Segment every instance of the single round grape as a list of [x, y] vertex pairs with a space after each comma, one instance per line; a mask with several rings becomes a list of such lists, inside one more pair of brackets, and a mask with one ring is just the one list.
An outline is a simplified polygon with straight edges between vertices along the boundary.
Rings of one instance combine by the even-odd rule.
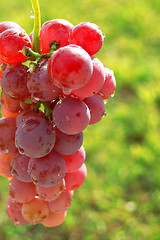
[[1, 33], [6, 30], [14, 28], [12, 29], [18, 29], [22, 31], [24, 31], [24, 29], [17, 23], [10, 21], [3, 21], [5, 22], [1, 22], [0, 25], [0, 33]]
[[45, 22], [42, 26], [40, 32], [41, 51], [41, 53], [48, 53], [50, 50], [50, 43], [54, 42], [52, 41], [56, 41], [60, 44], [60, 48], [61, 47], [68, 45], [69, 43], [68, 44], [69, 35], [71, 31], [74, 26], [69, 22], [67, 20], [61, 19], [55, 19]]
[[79, 133], [83, 131], [87, 126], [89, 124], [90, 118], [90, 112], [86, 104], [82, 101], [78, 99], [74, 99], [70, 97], [68, 97], [64, 99], [59, 101], [56, 105], [53, 110], [53, 120], [57, 128], [61, 131], [67, 134], [71, 134], [70, 135]]
[[23, 182], [19, 180], [14, 177], [13, 177], [10, 182], [9, 185], [9, 193], [10, 197], [14, 199], [16, 201], [22, 203], [28, 202], [32, 200], [36, 195], [35, 185], [31, 182]]
[[33, 182], [37, 185], [44, 187], [51, 187], [55, 186], [61, 182], [65, 175], [66, 171], [66, 167], [65, 162], [62, 156], [52, 150], [49, 154], [43, 157], [39, 158], [31, 158], [29, 162], [28, 169], [28, 170]]
[[49, 214], [49, 210], [46, 202], [38, 198], [35, 198], [29, 202], [23, 204], [22, 207], [22, 215], [26, 221], [33, 225], [41, 222], [47, 218]]
[[69, 45], [64, 47], [60, 48], [53, 53], [49, 61], [48, 68], [49, 75], [52, 81], [56, 84], [60, 86], [65, 89], [71, 89], [73, 90], [78, 89], [82, 87], [88, 82], [91, 77], [93, 70], [93, 65], [90, 57], [87, 52], [82, 49], [81, 47], [74, 45]]
[[101, 48], [103, 43], [104, 38], [102, 33], [98, 26], [96, 24], [89, 22], [84, 22], [80, 23], [74, 27], [70, 35], [69, 42], [71, 44], [75, 44], [80, 46], [91, 55], [93, 55], [97, 53]]
[[66, 173], [65, 178], [65, 182], [66, 190], [75, 190], [79, 188], [84, 182], [86, 178], [87, 174], [87, 169], [85, 164], [83, 164], [77, 171], [69, 173]]
[[38, 100], [43, 101], [51, 101], [55, 99], [61, 94], [62, 90], [62, 89], [54, 84], [52, 80], [51, 82], [49, 75], [48, 74], [48, 61], [45, 61], [41, 62], [34, 72], [31, 74], [29, 80], [28, 78], [27, 86], [30, 93], [32, 97]]
[[10, 171], [11, 175], [15, 177], [17, 179], [23, 182], [32, 182], [31, 178], [28, 172], [28, 163], [30, 159], [30, 158], [25, 155], [23, 155], [18, 152], [12, 157], [11, 162]]
[[113, 71], [107, 68], [105, 68], [105, 81], [102, 87], [98, 93], [103, 99], [107, 99], [114, 93], [116, 86], [116, 81]]
[[17, 127], [22, 123], [32, 117], [44, 117], [44, 113], [40, 110], [36, 111], [33, 109], [28, 109], [26, 110], [22, 110], [18, 115], [16, 119], [16, 123]]
[[17, 151], [17, 149], [15, 145], [15, 138], [16, 126], [16, 122], [15, 118], [9, 117], [4, 117], [0, 119], [0, 152], [5, 154], [9, 154], [16, 153]]
[[29, 223], [23, 218], [21, 210], [22, 210], [22, 203], [19, 203], [14, 200], [15, 199], [9, 198], [6, 205], [6, 211], [8, 216], [12, 222], [16, 225], [25, 225]]
[[102, 63], [98, 58], [92, 57], [93, 68], [93, 72], [91, 77], [87, 84], [85, 85], [81, 88], [71, 92], [77, 96], [82, 99], [88, 97], [89, 97], [95, 94], [100, 90], [104, 83], [105, 78], [105, 74], [104, 67]]
[[36, 191], [39, 198], [45, 201], [52, 201], [58, 198], [63, 191], [64, 191], [65, 183], [64, 178], [60, 183], [52, 187], [44, 187], [37, 185], [36, 186]]
[[56, 200], [48, 202], [49, 211], [50, 211], [57, 214], [61, 213], [65, 211], [69, 208], [70, 208], [72, 200], [72, 193], [69, 192], [71, 191], [64, 191]]
[[69, 155], [75, 153], [81, 146], [83, 142], [83, 133], [81, 132], [76, 134], [70, 135], [66, 134], [62, 132], [57, 128], [56, 127], [54, 128], [56, 135], [56, 140], [54, 148], [55, 151], [61, 154], [65, 155]]
[[12, 176], [10, 172], [11, 164], [11, 160], [14, 155], [15, 154], [4, 154], [0, 153], [0, 175], [7, 178], [11, 178]]
[[66, 170], [67, 174], [69, 172], [74, 172], [78, 170], [82, 165], [84, 162], [86, 157], [85, 150], [83, 146], [81, 146], [81, 148], [76, 152], [70, 155], [62, 155], [65, 161], [66, 165]]
[[100, 121], [105, 115], [105, 105], [102, 98], [98, 95], [95, 95], [84, 99], [83, 101], [85, 102], [88, 107], [90, 111], [91, 116], [89, 124], [94, 124]]
[[58, 214], [55, 214], [51, 212], [49, 212], [49, 214], [47, 218], [43, 220], [42, 221], [41, 223], [46, 227], [55, 227], [61, 225], [65, 219], [67, 214], [66, 211]]
[[15, 136], [15, 143], [20, 153], [23, 154], [28, 155], [26, 156], [37, 158], [42, 157], [46, 155], [53, 149], [55, 142], [55, 133], [52, 127], [47, 120], [39, 117], [31, 117], [25, 121], [20, 124], [17, 129]]
[[20, 51], [22, 50], [24, 46], [31, 48], [31, 42], [29, 36], [25, 33], [27, 32], [14, 28], [3, 31], [4, 32], [0, 33], [0, 58], [3, 62], [7, 64], [11, 64], [24, 61], [26, 58]]
[[27, 87], [27, 80], [30, 74], [27, 67], [19, 63], [15, 64], [12, 64], [7, 66], [2, 75], [1, 80], [1, 84], [3, 92], [10, 97], [17, 99], [27, 99], [30, 95], [30, 94]]

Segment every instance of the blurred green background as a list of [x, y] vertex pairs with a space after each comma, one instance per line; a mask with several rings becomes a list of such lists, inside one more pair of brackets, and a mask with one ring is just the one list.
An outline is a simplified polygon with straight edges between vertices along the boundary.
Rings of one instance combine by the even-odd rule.
[[[8, 180], [0, 177], [0, 240], [32, 240], [138, 240], [160, 240], [160, 64], [160, 0], [61, 0], [57, 1], [49, 0], [39, 0], [41, 9], [42, 23], [55, 18], [63, 18], [75, 25], [84, 21], [95, 22], [106, 35], [103, 47], [96, 56], [108, 67], [114, 71], [117, 82], [116, 95], [107, 101], [106, 108], [107, 116], [97, 124], [89, 127], [84, 131], [84, 144], [87, 154], [86, 164], [88, 171], [88, 176], [83, 186], [75, 192], [72, 203], [65, 221], [61, 226], [54, 228], [46, 228], [41, 225], [31, 226], [14, 226], [8, 218], [5, 212], [5, 205], [8, 198]], [[31, 7], [30, 0], [1, 1], [0, 21], [14, 21], [22, 25], [28, 34], [32, 31], [33, 21], [30, 17]]]

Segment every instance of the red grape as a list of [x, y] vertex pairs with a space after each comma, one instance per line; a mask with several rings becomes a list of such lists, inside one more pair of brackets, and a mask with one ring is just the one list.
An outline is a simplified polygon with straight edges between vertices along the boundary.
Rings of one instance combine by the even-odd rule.
[[28, 156], [37, 158], [42, 157], [46, 155], [51, 151], [54, 146], [55, 142], [55, 132], [54, 132], [52, 127], [48, 121], [46, 119], [38, 117], [31, 117], [25, 121], [20, 124], [17, 129], [15, 136], [15, 143], [20, 153]]
[[113, 71], [107, 68], [105, 68], [105, 81], [102, 87], [98, 93], [103, 99], [107, 99], [108, 98], [114, 93], [116, 86], [116, 81]]
[[65, 161], [66, 165], [66, 172], [69, 173], [67, 172], [72, 172], [76, 171], [81, 167], [85, 160], [86, 156], [85, 151], [83, 146], [81, 146], [81, 148], [76, 152], [70, 155], [62, 155]]
[[11, 164], [11, 160], [14, 155], [15, 154], [4, 154], [0, 153], [0, 175], [7, 178], [12, 178], [12, 176], [10, 172]]
[[83, 141], [83, 133], [81, 132], [76, 134], [70, 135], [66, 134], [62, 132], [57, 128], [56, 127], [54, 128], [56, 135], [56, 140], [54, 148], [55, 151], [61, 154], [68, 155], [75, 153], [81, 146]]
[[53, 119], [56, 126], [59, 130], [67, 134], [75, 134], [79, 133], [85, 129], [89, 123], [90, 119], [90, 112], [86, 104], [82, 101], [78, 99], [74, 99], [69, 97], [59, 101], [56, 105], [53, 110]]
[[62, 88], [66, 89], [70, 89], [74, 90], [83, 87], [89, 80], [92, 74], [93, 70], [93, 65], [90, 57], [87, 52], [82, 49], [81, 47], [74, 45], [69, 45], [64, 47], [60, 48], [53, 53], [51, 57], [48, 65], [48, 69], [51, 80], [56, 84], [61, 86]]
[[86, 178], [87, 174], [87, 169], [85, 164], [83, 164], [77, 171], [69, 173], [66, 173], [65, 178], [65, 185], [67, 190], [75, 190], [79, 188], [84, 182]]
[[40, 186], [45, 187], [51, 187], [55, 186], [61, 182], [65, 175], [66, 171], [66, 167], [65, 162], [62, 156], [52, 150], [49, 154], [43, 157], [39, 158], [31, 158], [29, 162], [28, 169], [30, 175], [34, 183]]
[[23, 218], [21, 210], [22, 210], [22, 203], [19, 203], [14, 200], [15, 199], [9, 198], [6, 205], [6, 211], [8, 216], [12, 222], [16, 225], [25, 225], [29, 223]]
[[69, 22], [67, 20], [61, 19], [55, 19], [46, 22], [42, 25], [40, 33], [41, 51], [43, 53], [48, 53], [50, 50], [50, 46], [49, 46], [53, 41], [57, 41], [60, 45], [60, 47], [62, 47], [68, 45], [69, 43], [68, 44], [69, 35], [71, 31], [74, 26]]
[[49, 214], [49, 210], [46, 202], [38, 198], [35, 198], [29, 202], [23, 204], [22, 207], [22, 215], [26, 221], [33, 225], [36, 224], [40, 223], [42, 221], [47, 218]]
[[67, 213], [65, 212], [67, 211], [57, 214], [50, 212], [49, 213], [48, 217], [41, 221], [42, 224], [46, 227], [54, 227], [58, 226], [63, 223], [63, 222], [65, 219]]
[[24, 31], [14, 28], [3, 31], [4, 32], [0, 33], [0, 58], [4, 63], [9, 64], [20, 62], [24, 61], [26, 58], [20, 51], [22, 50], [24, 46], [32, 48], [31, 47], [31, 42], [29, 37]]
[[15, 201], [23, 203], [31, 201], [36, 195], [35, 185], [31, 182], [23, 182], [19, 180], [14, 177], [13, 177], [10, 182], [9, 187], [9, 193], [10, 195]]
[[101, 48], [103, 43], [104, 38], [102, 33], [98, 26], [96, 24], [88, 22], [84, 22], [80, 23], [74, 27], [70, 35], [69, 42], [71, 44], [75, 44], [80, 46], [91, 55], [93, 55], [97, 53]]
[[27, 81], [28, 77], [30, 74], [27, 67], [19, 63], [15, 64], [12, 64], [7, 67], [4, 71], [1, 78], [1, 84], [3, 92], [10, 97], [17, 99], [27, 99], [30, 95], [30, 94], [27, 88]]
[[91, 116], [89, 124], [94, 124], [100, 121], [105, 115], [105, 105], [102, 98], [100, 96], [96, 95], [89, 97], [84, 99], [83, 101], [85, 102], [88, 107], [90, 111]]

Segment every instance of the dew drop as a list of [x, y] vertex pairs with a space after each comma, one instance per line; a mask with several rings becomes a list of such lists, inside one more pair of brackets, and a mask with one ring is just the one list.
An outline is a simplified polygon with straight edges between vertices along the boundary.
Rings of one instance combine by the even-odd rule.
[[33, 19], [34, 17], [34, 11], [32, 9], [30, 13], [30, 18]]

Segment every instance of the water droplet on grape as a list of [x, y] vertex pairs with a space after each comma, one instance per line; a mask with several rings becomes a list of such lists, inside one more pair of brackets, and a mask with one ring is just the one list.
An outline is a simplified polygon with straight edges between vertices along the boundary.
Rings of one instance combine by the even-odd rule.
[[115, 95], [115, 90], [111, 96], [112, 97], [116, 96]]
[[70, 121], [70, 117], [68, 115], [64, 118], [66, 118], [66, 121]]
[[30, 18], [34, 19], [32, 18], [34, 18], [34, 11], [32, 9], [30, 13]]

